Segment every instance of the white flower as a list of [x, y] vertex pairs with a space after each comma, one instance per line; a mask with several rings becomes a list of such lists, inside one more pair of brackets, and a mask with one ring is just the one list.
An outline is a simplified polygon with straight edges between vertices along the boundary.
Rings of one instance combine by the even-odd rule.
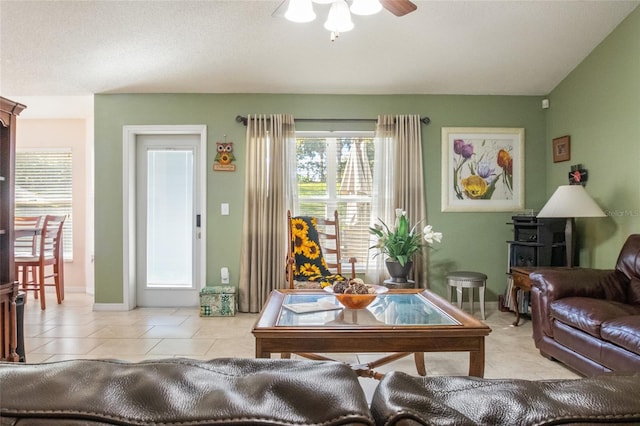
[[440, 241], [441, 243], [442, 236], [443, 236], [441, 232], [435, 232], [433, 231], [433, 227], [431, 225], [427, 225], [423, 230], [423, 235], [425, 240], [430, 244], [431, 244], [435, 241], [439, 243]]
[[383, 238], [379, 238], [375, 246], [375, 248], [381, 249], [384, 248], [385, 244], [385, 239]]
[[395, 211], [396, 218], [395, 223], [396, 230], [399, 227], [400, 221], [402, 217], [406, 217], [406, 211], [402, 210], [404, 209], [396, 208]]
[[[407, 217], [407, 212], [400, 208], [395, 209], [396, 221], [394, 228], [389, 228], [382, 220], [378, 218], [379, 224], [374, 224], [369, 227], [369, 232], [377, 238], [376, 244], [368, 248], [373, 249], [378, 249], [376, 255], [382, 254], [404, 266], [415, 254], [420, 252], [423, 248], [428, 247], [434, 242], [440, 242], [442, 238], [442, 233], [438, 232], [434, 232], [431, 225], [424, 227], [424, 235], [420, 233], [419, 225], [421, 221], [411, 226]], [[422, 243], [424, 237], [426, 243]]]

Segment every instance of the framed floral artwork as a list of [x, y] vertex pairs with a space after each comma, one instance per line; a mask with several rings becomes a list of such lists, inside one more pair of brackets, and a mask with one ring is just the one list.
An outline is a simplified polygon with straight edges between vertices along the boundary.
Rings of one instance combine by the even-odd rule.
[[515, 211], [524, 209], [524, 128], [474, 128], [448, 127], [442, 129], [442, 212], [499, 211]]

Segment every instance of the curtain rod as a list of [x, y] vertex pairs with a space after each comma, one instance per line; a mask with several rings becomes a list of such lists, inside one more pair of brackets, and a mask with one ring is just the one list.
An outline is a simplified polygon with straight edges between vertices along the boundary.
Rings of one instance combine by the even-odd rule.
[[[371, 118], [296, 118], [293, 120], [300, 122], [377, 122], [377, 119]], [[248, 118], [240, 115], [236, 115], [235, 121], [241, 123], [245, 126], [247, 125]], [[424, 125], [428, 125], [431, 121], [429, 117], [425, 116], [420, 118], [420, 120]]]

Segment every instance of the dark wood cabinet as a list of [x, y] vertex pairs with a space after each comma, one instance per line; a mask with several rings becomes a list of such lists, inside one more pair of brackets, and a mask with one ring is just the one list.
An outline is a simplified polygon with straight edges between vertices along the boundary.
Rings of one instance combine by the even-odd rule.
[[545, 266], [565, 266], [566, 262], [565, 237], [565, 219], [539, 218], [532, 216], [512, 216], [512, 222], [507, 224], [513, 226], [513, 240], [507, 241], [509, 245], [509, 267], [520, 266], [528, 267]]
[[513, 239], [508, 241], [508, 254], [507, 287], [504, 295], [499, 302], [503, 310], [510, 310], [516, 312], [527, 313], [528, 311], [530, 285], [516, 285], [514, 290], [514, 279], [520, 279], [518, 284], [522, 284], [522, 271], [547, 266], [566, 266], [565, 219], [543, 218], [526, 215], [512, 216], [512, 222], [508, 223], [513, 229]]
[[18, 285], [15, 279], [14, 256], [14, 240], [13, 229], [14, 225], [15, 185], [15, 149], [16, 117], [24, 110], [26, 106], [0, 96], [0, 324], [2, 332], [0, 336], [0, 360], [7, 361], [18, 361], [19, 357], [16, 351], [17, 343], [17, 328], [16, 299], [18, 295]]

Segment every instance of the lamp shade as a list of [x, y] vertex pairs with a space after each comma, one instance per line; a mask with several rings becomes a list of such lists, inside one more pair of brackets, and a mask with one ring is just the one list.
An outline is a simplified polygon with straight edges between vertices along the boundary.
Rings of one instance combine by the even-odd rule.
[[593, 199], [591, 198], [582, 185], [564, 185], [558, 187], [554, 193], [537, 215], [537, 217], [546, 218], [564, 218], [587, 217], [605, 217], [606, 215]]
[[327, 19], [324, 25], [325, 29], [337, 33], [349, 31], [353, 29], [354, 25], [351, 19], [351, 15], [349, 10], [349, 6], [345, 0], [337, 0], [332, 3]]
[[290, 21], [300, 23], [304, 23], [313, 21], [316, 17], [312, 4], [311, 0], [290, 0], [289, 5], [285, 14], [285, 18]]

